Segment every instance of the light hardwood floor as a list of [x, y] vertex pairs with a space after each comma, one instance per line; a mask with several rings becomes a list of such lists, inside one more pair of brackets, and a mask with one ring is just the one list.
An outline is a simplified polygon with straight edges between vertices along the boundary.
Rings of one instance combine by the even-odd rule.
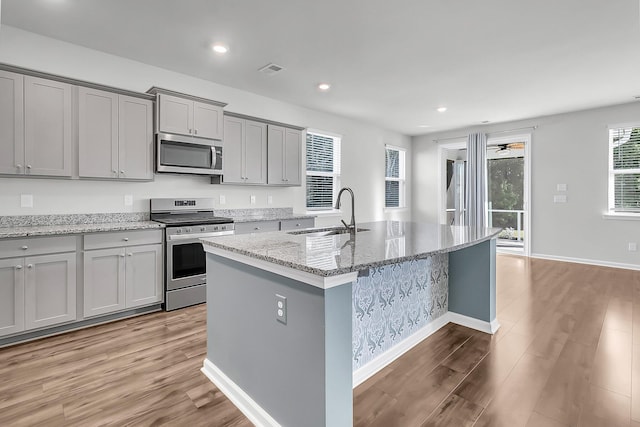
[[[498, 257], [498, 318], [502, 326], [494, 337], [455, 325], [446, 326], [354, 390], [354, 426], [640, 426], [640, 272], [531, 259], [502, 255]], [[208, 426], [251, 426], [247, 419], [199, 372], [206, 350], [205, 306], [200, 306], [169, 313], [156, 313], [0, 350], [0, 426], [94, 426], [99, 425], [130, 426], [145, 425]]]

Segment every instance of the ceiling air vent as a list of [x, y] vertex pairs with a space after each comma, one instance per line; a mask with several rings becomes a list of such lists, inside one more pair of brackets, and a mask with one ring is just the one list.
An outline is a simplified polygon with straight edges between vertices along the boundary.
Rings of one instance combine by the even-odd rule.
[[258, 70], [258, 71], [268, 75], [273, 75], [283, 70], [285, 68], [281, 66], [274, 63], [271, 63], [264, 66]]

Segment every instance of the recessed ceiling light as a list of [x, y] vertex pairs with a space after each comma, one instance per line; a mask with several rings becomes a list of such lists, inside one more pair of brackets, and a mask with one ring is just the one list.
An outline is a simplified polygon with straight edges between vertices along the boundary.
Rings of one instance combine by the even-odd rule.
[[447, 107], [441, 106], [442, 107], [438, 107], [437, 110], [439, 112], [443, 112], [447, 111]]
[[220, 54], [224, 54], [228, 52], [228, 47], [227, 47], [224, 45], [217, 43], [212, 46], [213, 51]]
[[429, 125], [420, 125], [417, 127], [422, 128], [429, 128], [433, 126]]
[[322, 83], [318, 84], [318, 89], [321, 91], [328, 91], [331, 87], [332, 86], [328, 83]]

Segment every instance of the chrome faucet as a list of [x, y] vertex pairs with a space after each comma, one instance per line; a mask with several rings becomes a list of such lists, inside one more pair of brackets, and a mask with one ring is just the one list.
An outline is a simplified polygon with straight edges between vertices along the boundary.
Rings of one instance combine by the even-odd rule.
[[344, 187], [338, 192], [337, 200], [335, 205], [335, 209], [340, 209], [341, 203], [341, 196], [344, 191], [348, 191], [351, 195], [351, 219], [350, 224], [347, 225], [345, 221], [342, 218], [341, 221], [347, 229], [349, 229], [352, 233], [356, 233], [356, 226], [354, 210], [355, 209], [354, 194], [350, 187]]

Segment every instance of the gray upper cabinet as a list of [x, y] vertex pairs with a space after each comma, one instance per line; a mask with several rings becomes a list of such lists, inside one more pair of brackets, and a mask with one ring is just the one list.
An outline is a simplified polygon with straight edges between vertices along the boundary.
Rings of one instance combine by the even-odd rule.
[[153, 178], [153, 167], [152, 162], [153, 148], [152, 121], [153, 107], [151, 101], [95, 89], [80, 87], [78, 92], [79, 177], [132, 179], [149, 180]]
[[72, 118], [71, 85], [64, 83], [28, 76], [24, 76], [24, 145], [25, 149], [24, 164], [27, 175], [64, 176], [69, 178], [72, 174]]
[[223, 109], [219, 106], [196, 101], [165, 94], [159, 94], [159, 124], [158, 128], [160, 132], [173, 133], [212, 139], [221, 140], [223, 136]]
[[[4, 71], [0, 71], [0, 174], [24, 174], [24, 113], [23, 76], [19, 74]], [[3, 329], [0, 324], [0, 331]]]
[[55, 81], [12, 73], [0, 70], [0, 174], [59, 176], [68, 177], [72, 176], [72, 118], [71, 85]]
[[300, 130], [273, 125], [269, 125], [268, 130], [268, 183], [271, 185], [280, 185], [299, 186], [301, 183], [301, 156], [302, 134]]
[[225, 137], [223, 146], [224, 152], [223, 174], [225, 183], [246, 184], [265, 184], [267, 180], [267, 166], [266, 162], [267, 142], [267, 124], [230, 116], [224, 116], [224, 133]]

